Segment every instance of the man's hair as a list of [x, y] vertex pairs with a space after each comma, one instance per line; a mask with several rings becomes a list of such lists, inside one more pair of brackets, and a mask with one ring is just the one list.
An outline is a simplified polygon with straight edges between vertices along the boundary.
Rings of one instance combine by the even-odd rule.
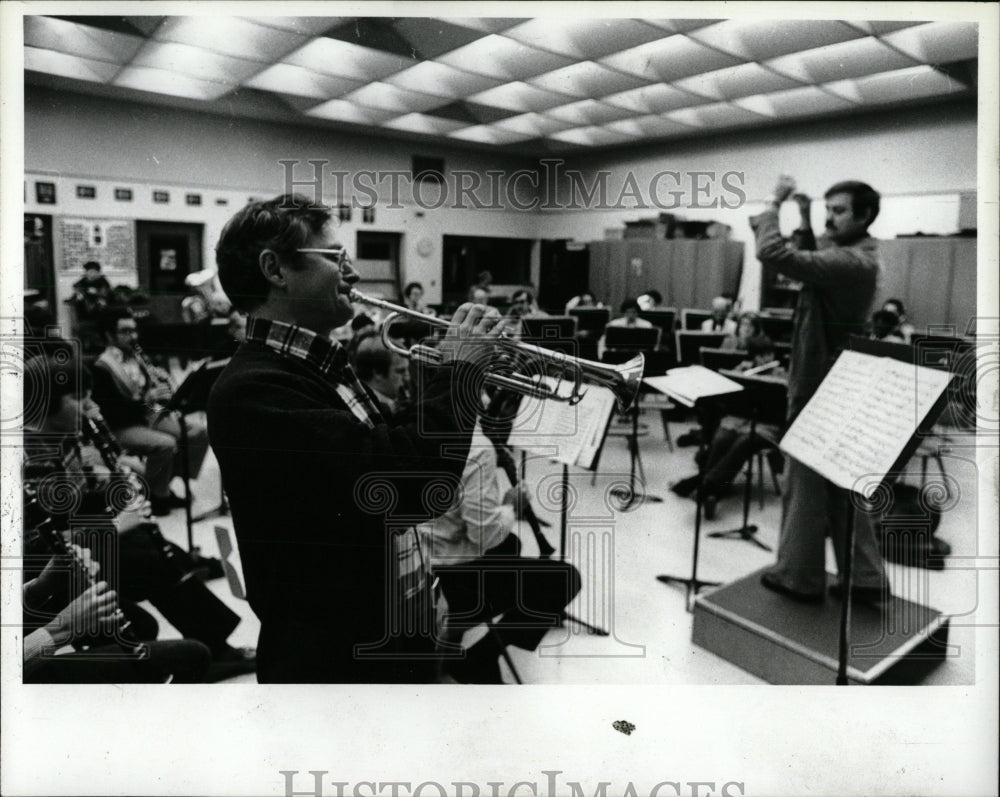
[[663, 300], [662, 294], [658, 290], [652, 289], [645, 292], [644, 296], [645, 295], [652, 299], [656, 305], [662, 304]]
[[775, 350], [773, 341], [767, 335], [757, 335], [747, 340], [747, 352], [752, 358], [766, 354], [773, 354]]
[[511, 302], [526, 301], [530, 304], [534, 299], [532, 292], [525, 289], [521, 289], [514, 292], [511, 297]]
[[624, 313], [628, 310], [634, 310], [639, 311], [640, 307], [636, 299], [630, 298], [623, 301], [620, 306], [620, 312]]
[[68, 395], [80, 398], [93, 386], [90, 375], [77, 358], [59, 352], [54, 355], [44, 354], [33, 357], [26, 362], [24, 373], [24, 414], [26, 423], [38, 422], [57, 413], [60, 408], [62, 396]]
[[260, 270], [259, 257], [264, 249], [290, 255], [307, 244], [312, 235], [320, 233], [332, 217], [330, 208], [316, 204], [300, 194], [285, 194], [268, 201], [252, 202], [236, 213], [225, 225], [216, 248], [216, 260], [219, 280], [226, 295], [237, 309], [250, 313], [266, 301], [271, 287]]
[[87, 261], [83, 266], [84, 271], [91, 270], [101, 271], [102, 268], [100, 263], [96, 261]]
[[900, 322], [899, 316], [890, 310], [882, 309], [875, 312], [872, 317], [872, 331], [876, 338], [881, 339], [893, 332], [898, 326]]
[[888, 305], [893, 305], [899, 309], [897, 315], [901, 317], [905, 315], [905, 308], [904, 304], [901, 299], [895, 298], [888, 298], [883, 303], [883, 310]]
[[350, 324], [353, 333], [357, 333], [369, 327], [375, 328], [375, 321], [365, 313], [362, 312], [355, 316], [352, 320]]
[[388, 375], [391, 368], [393, 355], [383, 344], [380, 338], [375, 335], [366, 335], [360, 341], [354, 354], [353, 363], [354, 368], [359, 378], [365, 382], [377, 374], [384, 377]]
[[866, 226], [870, 225], [878, 215], [880, 210], [880, 194], [867, 184], [859, 181], [843, 181], [831, 186], [824, 195], [825, 200], [836, 194], [845, 193], [850, 195], [852, 199], [852, 211], [855, 218], [863, 215], [866, 211], [870, 211]]
[[423, 292], [423, 285], [419, 281], [415, 281], [407, 284], [404, 289], [403, 293], [404, 297], [408, 298], [413, 290], [418, 288]]
[[100, 316], [99, 323], [99, 327], [102, 333], [109, 335], [114, 335], [117, 331], [119, 321], [125, 319], [134, 319], [134, 315], [128, 307], [117, 305], [110, 305], [104, 309]]

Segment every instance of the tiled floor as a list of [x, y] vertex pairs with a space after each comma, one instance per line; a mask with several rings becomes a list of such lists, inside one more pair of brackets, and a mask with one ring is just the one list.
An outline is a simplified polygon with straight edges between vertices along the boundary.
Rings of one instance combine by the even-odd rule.
[[[609, 630], [609, 637], [592, 636], [573, 623], [550, 632], [535, 654], [511, 648], [512, 657], [524, 683], [561, 684], [762, 684], [759, 679], [691, 643], [691, 615], [685, 608], [684, 588], [665, 585], [655, 578], [660, 574], [691, 575], [695, 503], [670, 493], [669, 484], [694, 472], [692, 447], [668, 451], [658, 414], [643, 413], [650, 433], [639, 441], [647, 492], [663, 501], [646, 500], [627, 511], [617, 511], [616, 500], [607, 496], [613, 486], [629, 479], [629, 459], [625, 438], [609, 436], [602, 457], [601, 472], [592, 485], [592, 473], [571, 469], [569, 483], [574, 502], [568, 517], [569, 555], [584, 575], [584, 589], [569, 609], [571, 614]], [[894, 592], [953, 615], [949, 641], [955, 653], [928, 676], [927, 684], [966, 684], [975, 682], [973, 647], [978, 574], [971, 563], [977, 547], [975, 465], [960, 452], [943, 459], [952, 483], [953, 506], [944, 513], [938, 535], [953, 547], [944, 572], [888, 565]], [[704, 522], [698, 562], [699, 578], [727, 583], [771, 563], [773, 555], [743, 540], [709, 538], [706, 533], [740, 527], [742, 519], [742, 476], [737, 483], [737, 493], [720, 501], [717, 520]], [[563, 467], [544, 459], [530, 459], [526, 474], [538, 515], [552, 524], [545, 532], [550, 542], [558, 547], [560, 520], [557, 488]], [[763, 509], [754, 483], [749, 521], [759, 527], [759, 540], [776, 548], [781, 501], [766, 478]], [[234, 598], [225, 579], [210, 581], [210, 587], [244, 619], [229, 640], [234, 645], [254, 645], [260, 625], [245, 601]], [[201, 478], [194, 485], [195, 513], [213, 508], [219, 501], [218, 467], [210, 454]], [[232, 527], [229, 516], [197, 523], [193, 539], [205, 555], [218, 556], [213, 525]], [[165, 536], [186, 548], [184, 513], [180, 509], [161, 521]], [[538, 551], [527, 525], [520, 532], [527, 556]], [[671, 424], [674, 438], [693, 425], [684, 422]], [[161, 618], [162, 636], [176, 636], [176, 632]], [[253, 684], [252, 674], [230, 681]], [[828, 545], [828, 569], [834, 571], [832, 552]], [[912, 482], [919, 480], [919, 467], [913, 466]], [[936, 478], [936, 465], [932, 465], [928, 478]], [[231, 559], [238, 566], [238, 550]]]

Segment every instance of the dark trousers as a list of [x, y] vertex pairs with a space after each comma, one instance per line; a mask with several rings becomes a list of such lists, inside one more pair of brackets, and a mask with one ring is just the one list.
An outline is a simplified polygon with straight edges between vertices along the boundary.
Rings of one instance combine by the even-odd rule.
[[573, 566], [564, 562], [520, 557], [520, 540], [512, 533], [505, 541], [478, 558], [465, 563], [435, 567], [435, 571], [449, 605], [449, 628], [465, 630], [502, 615], [495, 627], [503, 642], [527, 650], [534, 650], [549, 629], [558, 625], [560, 613], [581, 590], [580, 572]]
[[731, 484], [738, 475], [749, 458], [769, 445], [765, 440], [758, 436], [724, 427], [719, 427], [713, 438], [704, 461], [704, 488], [707, 494], [717, 496], [720, 491]]

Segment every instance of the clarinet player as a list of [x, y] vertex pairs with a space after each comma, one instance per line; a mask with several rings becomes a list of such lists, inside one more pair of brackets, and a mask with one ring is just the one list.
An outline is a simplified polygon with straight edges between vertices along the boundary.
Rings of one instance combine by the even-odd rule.
[[[180, 426], [176, 416], [162, 411], [172, 394], [172, 387], [166, 374], [149, 363], [138, 347], [139, 335], [137, 323], [128, 308], [114, 307], [106, 310], [101, 319], [101, 327], [107, 346], [94, 365], [94, 396], [115, 436], [124, 448], [133, 454], [146, 456], [146, 471], [153, 513], [158, 516], [168, 515], [172, 510], [184, 506], [184, 499], [171, 492], [170, 483], [175, 474], [180, 473]], [[191, 481], [197, 478], [208, 449], [208, 440], [206, 426], [195, 417], [186, 420], [188, 469]]]

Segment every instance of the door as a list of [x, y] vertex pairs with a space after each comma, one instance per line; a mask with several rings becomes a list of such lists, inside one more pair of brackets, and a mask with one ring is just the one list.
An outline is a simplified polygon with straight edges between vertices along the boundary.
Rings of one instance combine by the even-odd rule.
[[585, 244], [577, 244], [561, 240], [542, 240], [540, 251], [539, 305], [557, 315], [561, 315], [568, 300], [590, 288], [590, 254]]
[[357, 288], [361, 292], [399, 304], [401, 296], [399, 252], [401, 248], [401, 233], [358, 231], [354, 256], [352, 262], [360, 277]]
[[150, 294], [150, 319], [162, 323], [177, 323], [182, 320], [180, 310], [181, 302], [187, 291], [184, 282], [188, 274], [202, 270], [202, 242], [204, 224], [144, 221], [136, 221], [138, 273], [140, 287]]
[[51, 311], [55, 314], [56, 310], [55, 281], [52, 235], [52, 216], [42, 214], [24, 213], [24, 290], [37, 290], [41, 299], [46, 300]]

